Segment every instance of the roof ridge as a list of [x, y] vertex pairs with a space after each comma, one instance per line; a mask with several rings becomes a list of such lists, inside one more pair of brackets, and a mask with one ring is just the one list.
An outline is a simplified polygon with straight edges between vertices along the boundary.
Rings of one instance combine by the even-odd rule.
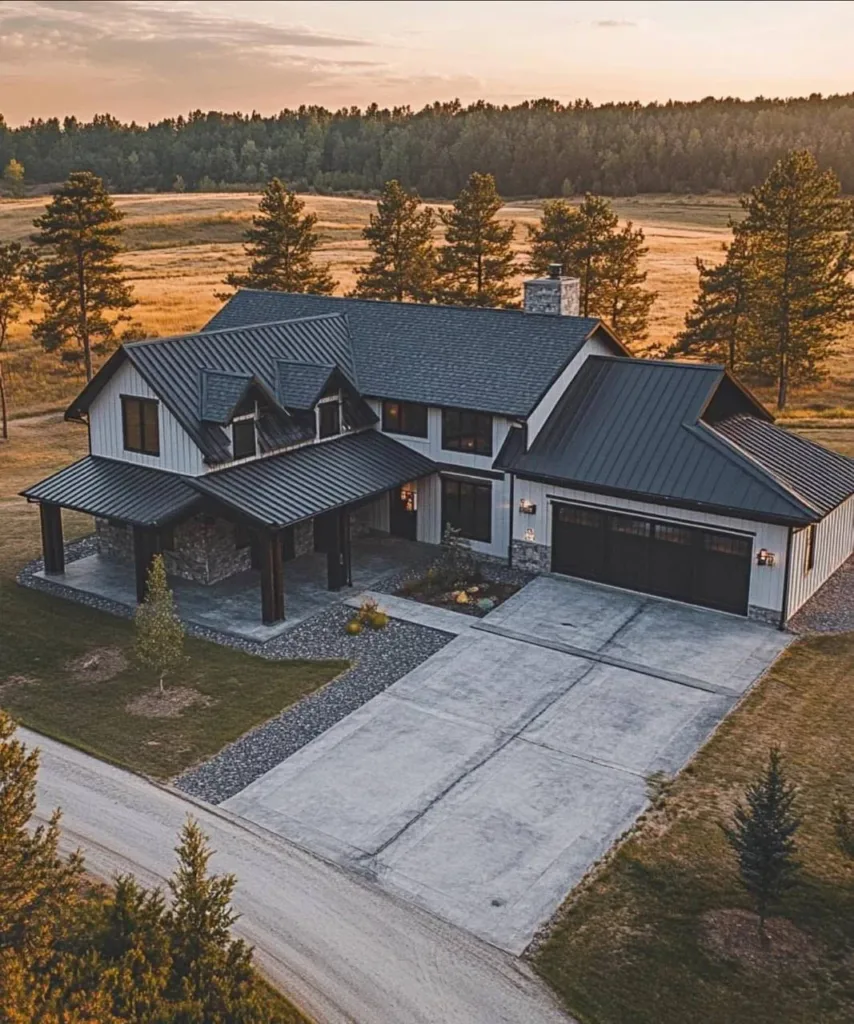
[[200, 330], [181, 333], [164, 337], [142, 339], [135, 341], [123, 343], [120, 348], [127, 350], [158, 344], [206, 337], [212, 335], [233, 334], [265, 327], [304, 322], [311, 322], [319, 320], [342, 319], [346, 320], [347, 316], [345, 312], [339, 313], [327, 313], [295, 318], [266, 321], [236, 327], [216, 328], [209, 330]]
[[747, 465], [747, 469], [753, 476], [761, 479], [766, 485], [770, 482], [782, 492], [788, 500], [798, 502], [802, 505], [803, 509], [820, 517], [821, 513], [813, 504], [788, 483], [782, 480], [770, 469], [760, 463], [757, 459], [734, 442], [714, 429], [713, 425], [701, 420], [694, 425], [682, 424], [686, 429], [698, 432], [704, 441], [713, 440], [740, 457]]

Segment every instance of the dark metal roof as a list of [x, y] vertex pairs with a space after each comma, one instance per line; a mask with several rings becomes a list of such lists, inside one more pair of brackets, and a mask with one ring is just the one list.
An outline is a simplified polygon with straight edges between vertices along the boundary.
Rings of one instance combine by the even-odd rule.
[[626, 350], [593, 318], [525, 314], [518, 310], [481, 309], [246, 290], [239, 290], [202, 330], [209, 331], [329, 314], [346, 314], [349, 324], [359, 388], [362, 395], [470, 409], [519, 417], [527, 416], [560, 372], [597, 328], [613, 345], [615, 354]]
[[193, 484], [201, 491], [246, 516], [267, 526], [282, 527], [378, 494], [388, 489], [436, 471], [436, 466], [430, 459], [376, 431], [370, 430], [310, 445], [194, 478]]
[[586, 362], [527, 451], [500, 465], [516, 473], [577, 487], [755, 519], [794, 523], [811, 522], [819, 517], [814, 508], [766, 468], [740, 452], [700, 418], [727, 374], [722, 367], [665, 361], [590, 357]]
[[199, 494], [187, 483], [191, 478], [131, 463], [98, 457], [88, 456], [22, 492], [28, 499], [43, 501], [99, 517], [116, 519], [144, 526], [162, 525], [186, 513], [199, 501]]
[[747, 415], [739, 414], [713, 424], [713, 429], [772, 473], [788, 488], [797, 494], [824, 515], [854, 494], [854, 460], [846, 457], [787, 430]]
[[202, 369], [201, 376], [200, 417], [203, 421], [223, 425], [229, 423], [234, 415], [234, 411], [245, 395], [253, 379], [252, 373], [239, 373]]
[[277, 397], [281, 405], [291, 409], [308, 410], [313, 409], [335, 370], [335, 366], [327, 363], [312, 364], [299, 362], [294, 360], [277, 360]]

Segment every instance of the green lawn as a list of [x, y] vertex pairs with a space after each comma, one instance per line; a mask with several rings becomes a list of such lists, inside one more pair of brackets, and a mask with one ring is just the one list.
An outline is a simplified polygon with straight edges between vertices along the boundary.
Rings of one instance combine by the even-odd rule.
[[[854, 1020], [854, 860], [845, 857], [836, 846], [830, 811], [835, 794], [841, 794], [854, 808], [854, 634], [800, 641], [786, 653], [677, 780], [660, 807], [648, 814], [619, 850], [562, 908], [550, 937], [533, 957], [534, 965], [583, 1024], [681, 1024], [694, 1020], [709, 1024], [840, 1024]], [[771, 744], [780, 743], [800, 791], [802, 882], [783, 904], [770, 951], [765, 954], [756, 942], [753, 921], [737, 911], [750, 909], [718, 822], [729, 816], [734, 800], [761, 768]]]
[[[78, 457], [85, 445], [85, 432], [52, 416], [44, 421], [14, 425], [11, 444], [0, 444], [0, 705], [25, 725], [129, 768], [164, 779], [209, 756], [230, 741], [327, 683], [348, 666], [341, 660], [272, 662], [200, 640], [187, 640], [188, 660], [173, 683], [195, 692], [196, 702], [175, 717], [150, 717], [161, 710], [155, 700], [147, 707], [129, 709], [128, 704], [156, 689], [156, 681], [131, 665], [132, 623], [15, 585], [12, 578], [21, 564], [40, 553], [39, 524], [36, 507], [15, 496], [17, 491]], [[84, 516], [64, 515], [67, 538], [91, 530], [91, 520]]]

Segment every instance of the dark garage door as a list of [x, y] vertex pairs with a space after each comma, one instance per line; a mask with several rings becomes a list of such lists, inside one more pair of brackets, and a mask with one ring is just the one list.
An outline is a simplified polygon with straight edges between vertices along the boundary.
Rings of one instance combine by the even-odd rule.
[[752, 548], [751, 538], [574, 505], [554, 503], [553, 511], [552, 570], [557, 572], [740, 614], [747, 614]]

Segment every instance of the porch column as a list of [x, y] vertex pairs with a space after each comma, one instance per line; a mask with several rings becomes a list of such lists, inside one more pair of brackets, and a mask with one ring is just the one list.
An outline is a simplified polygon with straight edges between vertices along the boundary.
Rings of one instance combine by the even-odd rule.
[[60, 506], [51, 503], [41, 502], [39, 507], [40, 511], [41, 531], [45, 572], [49, 574], [62, 574], [65, 570], [63, 530]]
[[284, 585], [281, 534], [275, 530], [259, 534], [259, 546], [261, 577], [262, 622], [267, 626], [285, 619]]
[[154, 556], [159, 552], [160, 548], [158, 532], [154, 529], [133, 525], [133, 542], [136, 594], [137, 603], [142, 603], [145, 599], [148, 574]]
[[327, 550], [327, 577], [329, 590], [337, 590], [352, 584], [351, 571], [350, 524], [348, 509], [344, 509], [330, 514], [329, 543]]

